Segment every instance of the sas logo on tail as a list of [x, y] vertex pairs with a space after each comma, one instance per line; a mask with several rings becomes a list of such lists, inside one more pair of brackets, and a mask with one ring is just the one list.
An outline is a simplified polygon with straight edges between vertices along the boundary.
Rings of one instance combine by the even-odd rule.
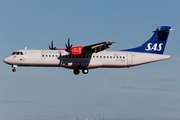
[[[148, 43], [147, 45], [147, 49], [144, 50], [148, 51], [152, 51], [151, 50], [157, 51], [161, 51], [162, 49], [163, 43], [160, 43], [159, 46], [156, 42], [152, 47], [152, 43]], [[158, 45], [158, 49], [157, 47]]]

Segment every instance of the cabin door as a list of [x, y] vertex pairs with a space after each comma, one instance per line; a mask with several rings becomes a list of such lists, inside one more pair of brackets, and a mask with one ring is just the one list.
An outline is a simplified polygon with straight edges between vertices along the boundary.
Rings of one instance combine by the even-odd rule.
[[132, 63], [132, 54], [131, 53], [127, 53], [127, 65], [129, 65], [129, 67]]

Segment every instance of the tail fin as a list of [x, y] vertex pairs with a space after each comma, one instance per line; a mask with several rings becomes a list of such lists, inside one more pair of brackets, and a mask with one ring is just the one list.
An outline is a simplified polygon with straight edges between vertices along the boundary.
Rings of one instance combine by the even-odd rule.
[[140, 52], [149, 53], [159, 54], [163, 54], [166, 44], [168, 38], [169, 32], [170, 31], [172, 30], [170, 26], [161, 26], [157, 28], [156, 31], [153, 31], [154, 33], [152, 37], [150, 39], [140, 46], [135, 48], [123, 50], [122, 51]]

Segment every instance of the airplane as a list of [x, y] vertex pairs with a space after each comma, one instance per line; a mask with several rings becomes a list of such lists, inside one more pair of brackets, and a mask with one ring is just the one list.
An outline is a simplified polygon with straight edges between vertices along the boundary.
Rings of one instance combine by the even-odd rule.
[[15, 72], [17, 67], [19, 66], [42, 67], [61, 67], [69, 69], [73, 69], [73, 73], [77, 75], [79, 74], [81, 69], [83, 74], [87, 74], [89, 71], [89, 69], [102, 68], [123, 68], [127, 67], [127, 68], [148, 63], [159, 61], [167, 59], [170, 59], [170, 55], [163, 55], [164, 50], [165, 48], [169, 33], [172, 30], [170, 26], [160, 26], [155, 30], [153, 35], [150, 39], [140, 46], [134, 48], [116, 51], [104, 51], [109, 48], [109, 46], [115, 43], [116, 42], [111, 41], [107, 41], [87, 46], [82, 46], [74, 47], [70, 44], [70, 40], [68, 37], [68, 44], [65, 43], [66, 48], [60, 49], [53, 47], [53, 40], [49, 46], [49, 50], [35, 50], [24, 48], [26, 49], [17, 50], [3, 60], [6, 64], [12, 65], [13, 68], [12, 71]]

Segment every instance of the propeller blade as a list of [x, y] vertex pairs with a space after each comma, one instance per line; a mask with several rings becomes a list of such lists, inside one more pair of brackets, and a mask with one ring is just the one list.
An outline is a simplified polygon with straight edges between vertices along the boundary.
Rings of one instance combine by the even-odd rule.
[[49, 44], [49, 49], [51, 50], [55, 50], [56, 48], [57, 47], [53, 47], [53, 39], [51, 42], [51, 47]]
[[74, 45], [70, 45], [70, 38], [68, 38], [68, 46], [65, 42], [65, 45], [67, 49], [66, 50], [67, 52], [71, 52], [71, 47]]
[[53, 50], [53, 39], [51, 43], [51, 47]]
[[70, 38], [68, 38], [68, 46], [70, 46]]

